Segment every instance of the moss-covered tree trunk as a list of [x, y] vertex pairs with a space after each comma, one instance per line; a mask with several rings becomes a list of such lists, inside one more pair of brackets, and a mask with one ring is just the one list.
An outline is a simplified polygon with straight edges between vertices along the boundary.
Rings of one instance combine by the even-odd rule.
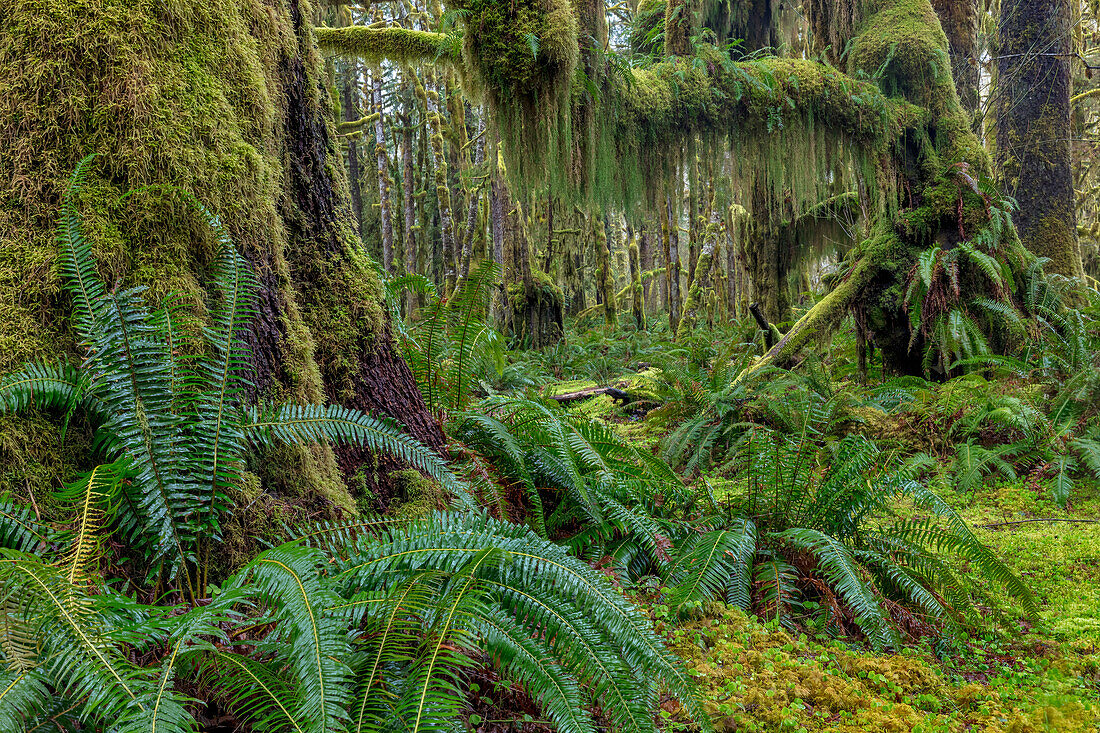
[[675, 333], [676, 340], [681, 340], [690, 335], [697, 323], [700, 312], [704, 307], [707, 293], [710, 286], [710, 276], [714, 260], [714, 256], [721, 232], [721, 221], [719, 213], [712, 203], [712, 211], [710, 220], [705, 232], [701, 251], [695, 267], [695, 273], [684, 305], [682, 318]]
[[665, 241], [666, 281], [668, 285], [668, 306], [670, 330], [674, 335], [678, 328], [681, 316], [681, 301], [680, 288], [681, 266], [679, 251], [679, 218], [671, 196], [666, 201], [665, 219], [667, 230]]
[[977, 49], [979, 18], [979, 0], [932, 0], [932, 4], [937, 14], [948, 41], [953, 74], [961, 104], [969, 114], [974, 115], [978, 112], [980, 103], [979, 92], [980, 68]]
[[[333, 132], [332, 111], [310, 25], [312, 10], [305, 0], [208, 0], [198, 3], [116, 0], [9, 0], [0, 5], [0, 183], [0, 371], [29, 359], [76, 354], [66, 301], [61, 295], [53, 233], [60, 199], [70, 173], [84, 154], [99, 154], [81, 204], [105, 281], [147, 285], [152, 301], [176, 290], [201, 317], [214, 238], [172, 191], [189, 191], [218, 215], [258, 274], [261, 288], [249, 338], [257, 397], [336, 402], [398, 419], [420, 441], [441, 448], [444, 436], [425, 408], [407, 367], [395, 351], [379, 285], [355, 235], [347, 182]], [[389, 461], [376, 462], [359, 450], [282, 451], [257, 465], [270, 490], [292, 491], [304, 503], [355, 508], [349, 481], [383, 498], [392, 493]], [[0, 477], [3, 488], [27, 488], [35, 478], [50, 484], [66, 477], [59, 434], [50, 421], [3, 422], [0, 450], [35, 456], [38, 445], [50, 448], [53, 463], [11, 485], [11, 474]], [[17, 463], [4, 455], [0, 472]]]
[[[360, 155], [357, 137], [353, 135], [348, 137], [346, 142], [347, 172], [349, 183], [350, 201], [356, 224], [356, 231], [361, 234], [363, 229], [362, 213], [363, 203], [360, 181]], [[358, 106], [358, 61], [345, 62], [341, 77], [341, 97], [342, 117], [345, 122], [357, 122], [360, 118]]]
[[614, 328], [617, 324], [617, 307], [614, 277], [611, 268], [611, 256], [607, 231], [608, 224], [605, 218], [597, 212], [591, 216], [591, 224], [595, 246], [597, 268], [596, 273], [597, 292], [603, 304], [605, 323], [606, 328]]
[[1084, 276], [1077, 236], [1070, 138], [1070, 110], [1071, 82], [1070, 68], [1072, 8], [1069, 0], [1002, 0], [999, 24], [1000, 45], [997, 68], [996, 155], [1007, 193], [1020, 203], [1015, 220], [1022, 242], [1034, 254], [1051, 259], [1047, 270], [1068, 276]]
[[644, 236], [644, 232], [637, 236], [631, 237], [628, 249], [628, 257], [630, 277], [631, 307], [636, 329], [643, 332], [646, 328], [646, 320], [641, 273], [642, 272], [639, 242]]
[[[412, 86], [406, 78], [404, 85], [404, 92], [402, 102], [402, 112], [399, 119], [401, 127], [402, 187], [404, 223], [403, 231], [404, 271], [409, 274], [417, 272], [416, 203], [412, 112], [414, 96]], [[407, 295], [405, 314], [412, 317], [418, 304], [416, 293], [410, 290]]]

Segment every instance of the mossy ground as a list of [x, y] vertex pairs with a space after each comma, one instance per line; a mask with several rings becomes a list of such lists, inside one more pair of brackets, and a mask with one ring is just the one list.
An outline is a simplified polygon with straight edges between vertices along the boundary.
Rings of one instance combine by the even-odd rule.
[[[1100, 525], [1038, 522], [990, 527], [982, 526], [1040, 518], [1093, 520], [1100, 515], [1100, 486], [1081, 487], [1067, 512], [1056, 505], [1043, 481], [1024, 481], [992, 483], [969, 495], [945, 494], [984, 541], [1016, 572], [1028, 581], [1041, 607], [1041, 622], [1035, 626], [1016, 618], [1017, 632], [1000, 629], [961, 642], [937, 658], [927, 646], [884, 657], [838, 640], [792, 635], [728, 607], [714, 605], [704, 617], [677, 628], [665, 629], [674, 648], [687, 662], [703, 690], [718, 731], [856, 731], [1025, 733], [1100, 731]], [[670, 730], [684, 730], [673, 702], [665, 707]], [[658, 619], [668, 611], [659, 605], [652, 607]]]

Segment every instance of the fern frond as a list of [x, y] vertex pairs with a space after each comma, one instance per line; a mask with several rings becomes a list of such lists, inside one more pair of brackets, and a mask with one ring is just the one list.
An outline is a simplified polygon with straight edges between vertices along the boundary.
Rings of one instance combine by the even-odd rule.
[[[733, 586], [737, 588], [733, 601], [743, 608], [748, 604], [749, 576], [747, 570], [756, 551], [756, 526], [749, 518], [739, 518], [732, 528], [711, 531], [694, 540], [687, 552], [681, 552], [670, 577], [676, 583], [668, 598], [669, 608], [678, 609], [685, 603], [716, 599], [720, 594]], [[730, 583], [734, 578], [738, 579], [736, 583]]]
[[348, 720], [350, 671], [346, 663], [349, 651], [345, 632], [337, 617], [326, 610], [337, 604], [338, 599], [322, 582], [318, 571], [323, 556], [317, 551], [291, 543], [262, 553], [241, 572], [253, 582], [260, 598], [272, 608], [289, 645], [290, 673], [295, 685], [294, 719], [306, 722], [303, 733], [327, 733], [343, 730]]
[[854, 614], [857, 623], [866, 634], [875, 648], [879, 650], [900, 645], [900, 639], [879, 602], [869, 577], [862, 573], [848, 548], [836, 538], [813, 529], [799, 528], [779, 533], [776, 537], [799, 549], [807, 550], [813, 554], [831, 585], [843, 598]]
[[268, 408], [253, 407], [243, 411], [239, 417], [240, 428], [247, 438], [260, 445], [267, 445], [276, 442], [291, 445], [315, 444], [330, 441], [343, 443], [352, 442], [374, 451], [391, 455], [424, 472], [469, 508], [476, 505], [466, 483], [454, 474], [440, 455], [403, 432], [391, 421], [379, 420], [365, 413], [336, 405], [327, 406], [289, 404]]

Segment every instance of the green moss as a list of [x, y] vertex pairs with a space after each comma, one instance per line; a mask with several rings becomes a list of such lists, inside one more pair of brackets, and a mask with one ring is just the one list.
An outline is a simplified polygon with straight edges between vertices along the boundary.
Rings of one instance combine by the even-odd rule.
[[390, 506], [389, 513], [393, 516], [410, 519], [418, 518], [447, 507], [449, 498], [444, 490], [435, 482], [427, 478], [414, 469], [406, 469], [390, 474], [390, 479], [398, 489], [398, 496], [404, 497]]
[[[982, 685], [951, 678], [931, 656], [910, 651], [887, 657], [859, 653], [838, 642], [821, 643], [764, 626], [735, 609], [716, 608], [706, 616], [673, 631], [673, 649], [684, 658], [700, 686], [716, 730], [746, 733], [793, 730], [841, 733], [940, 731], [950, 733], [977, 730], [987, 733], [1018, 733], [1054, 730], [1069, 732], [1092, 730], [1100, 705], [1082, 694], [1071, 694], [1072, 682], [1039, 662], [1026, 674], [1007, 675]], [[984, 667], [989, 678], [998, 673], [988, 663]], [[1029, 676], [1037, 671], [1045, 676]]]
[[[88, 153], [98, 153], [82, 205], [88, 237], [93, 241], [103, 277], [110, 283], [146, 285], [154, 303], [170, 291], [178, 291], [200, 319], [204, 313], [206, 270], [214, 244], [211, 233], [172, 190], [189, 191], [216, 213], [260, 276], [265, 304], [280, 315], [262, 324], [264, 342], [276, 363], [266, 365], [264, 390], [270, 398], [319, 399], [324, 393], [310, 332], [287, 253], [318, 246], [319, 236], [307, 230], [288, 172], [293, 153], [285, 144], [291, 87], [319, 124], [328, 107], [316, 75], [320, 65], [308, 27], [297, 25], [288, 4], [258, 0], [214, 0], [202, 3], [156, 0], [17, 0], [3, 4], [0, 14], [5, 29], [0, 56], [0, 240], [0, 372], [27, 360], [76, 353], [56, 270], [55, 221], [62, 192], [76, 163]], [[330, 455], [304, 458], [312, 467], [300, 476], [304, 485], [337, 490], [327, 477], [336, 471]], [[343, 280], [330, 296], [339, 301], [350, 291], [370, 298], [378, 291], [375, 277], [364, 276], [359, 283]], [[65, 470], [29, 473], [51, 483]], [[307, 18], [313, 12], [304, 1], [297, 10]], [[363, 321], [377, 328], [378, 318]]]
[[419, 62], [431, 63], [452, 58], [452, 50], [449, 37], [445, 34], [394, 27], [379, 28], [362, 26], [351, 26], [339, 28], [318, 27], [314, 29], [319, 46], [326, 51], [354, 56], [370, 63], [376, 63], [387, 60], [402, 64], [413, 64]]
[[495, 95], [513, 95], [526, 98], [556, 84], [568, 84], [579, 59], [577, 19], [569, 0], [518, 0], [505, 4], [492, 0], [467, 0], [463, 7], [468, 13], [466, 23], [466, 58], [481, 85]]

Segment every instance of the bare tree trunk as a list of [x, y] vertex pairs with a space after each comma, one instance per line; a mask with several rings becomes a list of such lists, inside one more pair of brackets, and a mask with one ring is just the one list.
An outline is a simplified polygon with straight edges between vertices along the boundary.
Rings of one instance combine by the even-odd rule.
[[[401, 149], [403, 169], [402, 184], [404, 215], [404, 265], [406, 273], [416, 273], [417, 267], [416, 209], [412, 116], [413, 95], [411, 86], [406, 79], [401, 121], [402, 127], [402, 140]], [[406, 316], [412, 317], [418, 305], [416, 293], [408, 292], [406, 304]]]
[[1007, 193], [1017, 199], [1020, 208], [1014, 218], [1023, 244], [1036, 255], [1049, 258], [1048, 271], [1081, 278], [1084, 274], [1076, 231], [1076, 214], [1070, 148], [1070, 109], [1071, 83], [1070, 68], [1072, 7], [1069, 0], [1002, 0], [999, 30], [1001, 44], [998, 63], [997, 126], [997, 157]]
[[[350, 135], [347, 139], [347, 166], [351, 207], [356, 221], [357, 232], [362, 237], [363, 227], [363, 200], [360, 181], [360, 167], [358, 139]], [[341, 98], [342, 114], [344, 122], [354, 122], [359, 120], [358, 91], [359, 64], [355, 61], [347, 61], [345, 66], [341, 88]]]
[[392, 182], [389, 173], [389, 161], [386, 143], [383, 113], [383, 93], [382, 72], [380, 67], [371, 71], [371, 90], [370, 97], [374, 123], [375, 151], [380, 201], [383, 269], [387, 273], [393, 273], [393, 222], [390, 190]]

